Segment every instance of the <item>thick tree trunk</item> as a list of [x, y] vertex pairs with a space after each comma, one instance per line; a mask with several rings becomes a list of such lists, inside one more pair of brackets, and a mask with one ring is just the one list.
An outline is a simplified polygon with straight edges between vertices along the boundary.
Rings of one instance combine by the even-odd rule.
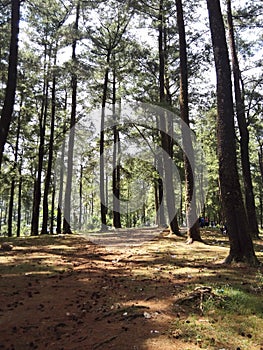
[[252, 265], [258, 265], [259, 261], [255, 255], [252, 239], [249, 233], [248, 223], [242, 197], [238, 176], [235, 139], [234, 118], [231, 76], [230, 64], [228, 54], [224, 25], [219, 0], [207, 0], [207, 5], [209, 14], [209, 18], [216, 70], [217, 78], [217, 108], [218, 112], [217, 127], [218, 134], [217, 136], [219, 164], [219, 172], [220, 188], [224, 214], [227, 224], [230, 243], [230, 251], [228, 256], [225, 260], [226, 264], [234, 261], [245, 261]]
[[182, 121], [189, 127], [187, 128], [182, 127], [182, 136], [184, 152], [184, 165], [185, 175], [186, 197], [185, 201], [186, 211], [186, 218], [188, 230], [187, 232], [188, 238], [188, 243], [191, 243], [195, 241], [202, 241], [199, 228], [196, 204], [195, 185], [194, 181], [195, 163], [193, 147], [191, 138], [191, 134], [189, 122], [188, 92], [188, 76], [187, 53], [184, 21], [182, 4], [181, 0], [176, 0], [177, 18], [177, 23], [179, 35], [180, 65], [180, 113]]
[[17, 81], [17, 72], [18, 50], [18, 37], [19, 31], [20, 9], [20, 0], [14, 0], [11, 2], [12, 6], [11, 27], [11, 35], [9, 57], [8, 74], [7, 87], [6, 87], [4, 103], [2, 110], [0, 122], [0, 171], [1, 167], [4, 149], [8, 134], [12, 118], [13, 110], [15, 102], [15, 97]]
[[257, 220], [256, 213], [256, 209], [250, 168], [249, 149], [249, 133], [246, 120], [245, 113], [245, 107], [244, 100], [242, 96], [240, 84], [241, 74], [236, 50], [234, 29], [231, 6], [231, 0], [227, 0], [227, 11], [228, 25], [230, 44], [232, 59], [232, 65], [234, 82], [234, 86], [236, 105], [236, 111], [238, 123], [240, 134], [240, 138], [241, 158], [243, 179], [244, 183], [245, 197], [246, 210], [249, 226], [250, 232], [253, 238], [259, 238], [259, 233]]

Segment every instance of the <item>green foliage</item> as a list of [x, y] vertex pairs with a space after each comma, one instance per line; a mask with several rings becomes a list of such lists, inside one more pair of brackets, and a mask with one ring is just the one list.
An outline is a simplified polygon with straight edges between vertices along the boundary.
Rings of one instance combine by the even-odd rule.
[[[139, 101], [157, 105], [159, 98], [159, 63], [158, 50], [159, 2], [109, 1], [80, 1], [81, 15], [78, 31], [74, 27], [76, 0], [41, 1], [21, 2], [22, 14], [19, 41], [19, 72], [16, 102], [21, 118], [18, 163], [22, 168], [22, 205], [23, 215], [30, 223], [34, 185], [38, 160], [39, 132], [46, 126], [43, 175], [45, 175], [47, 163], [49, 128], [52, 109], [51, 101], [52, 79], [56, 78], [56, 88], [55, 105], [56, 109], [54, 158], [59, 151], [63, 137], [63, 131], [69, 128], [71, 104], [71, 78], [73, 71], [77, 76], [79, 85], [77, 107], [78, 121], [101, 103], [105, 70], [109, 69], [107, 100], [110, 107], [113, 99], [113, 74], [116, 80], [116, 100], [120, 103], [124, 101]], [[221, 212], [218, 184], [218, 164], [216, 150], [216, 133], [215, 90], [210, 71], [213, 64], [210, 36], [208, 32], [207, 13], [201, 1], [187, 1], [184, 5], [187, 44], [188, 48], [188, 68], [191, 124], [206, 155], [200, 163], [204, 162], [208, 169], [208, 186], [205, 212], [212, 219], [220, 222]], [[261, 199], [262, 195], [262, 180], [259, 168], [258, 154], [262, 148], [262, 83], [261, 78], [262, 58], [259, 54], [262, 49], [262, 20], [261, 1], [250, 1], [244, 4], [234, 1], [234, 18], [240, 59], [244, 77], [244, 96], [250, 135], [251, 166], [258, 217], [262, 219]], [[147, 140], [156, 145], [160, 142], [156, 131], [122, 126], [120, 132], [124, 157], [121, 161], [121, 196], [123, 203], [127, 204], [128, 199], [138, 200], [141, 192], [145, 193], [141, 210], [122, 217], [123, 224], [130, 226], [135, 222], [140, 225], [148, 221], [154, 222], [155, 210], [154, 185], [159, 176], [154, 167], [154, 161], [148, 163], [135, 158], [125, 159], [130, 141], [143, 146], [145, 153], [138, 156], [154, 159], [147, 144]], [[163, 0], [163, 7], [166, 41], [165, 53], [167, 62], [166, 77], [166, 86], [171, 98], [173, 111], [179, 111], [179, 67], [178, 34], [174, 1]], [[99, 151], [97, 141], [86, 135], [90, 146], [83, 156], [83, 205], [86, 211], [86, 228], [97, 228], [100, 209], [99, 197], [97, 192], [99, 173]], [[1, 175], [0, 198], [1, 208], [5, 216], [9, 195], [11, 177], [16, 179], [15, 202], [18, 198], [18, 182], [20, 178], [18, 168], [14, 169], [14, 151], [17, 128], [17, 116], [14, 116], [6, 149], [4, 169]], [[0, 2], [0, 105], [2, 105], [7, 76], [10, 29], [10, 2]], [[174, 160], [179, 170], [183, 187], [183, 167], [181, 150], [174, 146]], [[47, 114], [46, 125], [41, 125], [40, 117], [44, 107], [45, 87], [47, 87]], [[71, 60], [71, 44], [76, 37], [79, 44], [76, 63]], [[112, 132], [107, 130], [105, 144], [107, 156], [112, 152]], [[79, 184], [79, 166], [76, 170], [76, 189]], [[111, 180], [109, 176], [108, 197], [111, 198]], [[78, 210], [78, 197], [74, 201], [74, 208]], [[107, 164], [109, 174], [112, 168]], [[109, 225], [112, 215], [109, 211]], [[90, 124], [91, 135], [94, 129]]]

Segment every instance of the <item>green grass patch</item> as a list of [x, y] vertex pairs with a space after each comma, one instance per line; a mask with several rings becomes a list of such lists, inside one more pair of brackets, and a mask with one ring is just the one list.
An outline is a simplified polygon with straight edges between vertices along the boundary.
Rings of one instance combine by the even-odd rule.
[[245, 285], [235, 286], [225, 285], [211, 288], [211, 292], [202, 295], [196, 293], [193, 289], [174, 306], [176, 307], [180, 306], [185, 311], [185, 317], [180, 317], [174, 321], [169, 332], [173, 338], [180, 339], [186, 342], [194, 343], [202, 349], [219, 349], [223, 348], [228, 349], [256, 350], [263, 349], [263, 336], [262, 332], [263, 322], [263, 313], [262, 290], [257, 290], [255, 285]]
[[214, 289], [215, 296], [207, 299], [204, 303], [204, 310], [208, 311], [212, 310], [216, 310], [222, 313], [235, 313], [236, 315], [240, 315], [247, 316], [245, 315], [255, 314], [262, 318], [263, 314], [263, 310], [262, 295], [259, 289], [257, 293], [257, 288], [251, 285], [247, 286], [247, 290], [239, 289], [232, 286], [227, 285], [222, 287]]
[[263, 342], [262, 331], [263, 321], [255, 315], [244, 317], [236, 316], [236, 314], [227, 314], [215, 313], [213, 317], [209, 316], [198, 317], [195, 315], [191, 315], [185, 320], [177, 319], [172, 325], [170, 332], [171, 337], [182, 340], [189, 343], [193, 343], [203, 349], [211, 350], [214, 349], [231, 349], [256, 350], [261, 349]]

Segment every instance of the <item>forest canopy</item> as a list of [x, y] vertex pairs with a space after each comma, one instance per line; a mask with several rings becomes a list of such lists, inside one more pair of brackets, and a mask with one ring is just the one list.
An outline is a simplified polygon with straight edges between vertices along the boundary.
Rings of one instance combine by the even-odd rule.
[[[0, 146], [1, 181], [0, 194], [0, 233], [10, 235], [84, 232], [90, 230], [107, 230], [112, 227], [169, 226], [172, 233], [180, 236], [184, 226], [190, 240], [201, 240], [199, 218], [206, 218], [212, 228], [227, 223], [232, 243], [240, 236], [258, 237], [263, 224], [262, 179], [263, 175], [262, 100], [262, 5], [260, 1], [216, 1], [214, 8], [211, 1], [175, 1], [165, 0], [137, 1], [86, 1], [78, 0], [10, 1], [0, 0], [0, 58], [1, 74], [0, 97], [1, 125]], [[243, 228], [232, 218], [232, 207], [244, 214]]]

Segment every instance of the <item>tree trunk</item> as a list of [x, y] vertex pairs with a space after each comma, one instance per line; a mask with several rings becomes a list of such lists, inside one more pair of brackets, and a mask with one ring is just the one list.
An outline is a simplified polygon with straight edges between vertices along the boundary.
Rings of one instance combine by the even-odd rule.
[[246, 211], [249, 225], [250, 232], [253, 238], [259, 238], [259, 233], [256, 212], [255, 202], [250, 168], [249, 149], [249, 133], [246, 120], [245, 113], [245, 107], [244, 100], [242, 96], [240, 84], [241, 76], [237, 54], [236, 50], [234, 29], [233, 22], [231, 6], [231, 0], [227, 0], [227, 11], [228, 25], [230, 44], [232, 60], [232, 65], [234, 82], [234, 86], [236, 105], [236, 110], [237, 118], [240, 134], [240, 138], [241, 158], [243, 179], [244, 183]]
[[260, 226], [262, 230], [263, 228], [263, 191], [261, 187], [260, 190], [260, 194], [259, 198], [260, 204], [259, 208], [260, 214]]
[[17, 81], [17, 73], [18, 51], [18, 37], [19, 31], [20, 9], [20, 0], [14, 0], [11, 2], [12, 6], [11, 27], [11, 35], [9, 57], [8, 74], [7, 87], [6, 87], [4, 103], [2, 110], [0, 122], [0, 171], [1, 167], [4, 149], [8, 134], [12, 118], [13, 110], [15, 102], [15, 97]]
[[106, 62], [106, 67], [105, 71], [103, 88], [102, 105], [101, 115], [100, 138], [100, 198], [101, 220], [101, 230], [103, 231], [107, 230], [107, 209], [105, 191], [105, 169], [104, 150], [104, 146], [105, 132], [104, 128], [105, 124], [105, 111], [107, 96], [109, 74], [110, 52], [109, 50], [107, 55]]
[[217, 122], [217, 149], [219, 161], [219, 172], [220, 188], [223, 207], [230, 243], [230, 251], [228, 256], [225, 260], [226, 264], [234, 261], [245, 261], [251, 265], [258, 265], [259, 261], [255, 255], [252, 239], [249, 233], [248, 223], [242, 197], [238, 176], [235, 138], [234, 119], [231, 74], [225, 31], [219, 0], [207, 0], [207, 5], [209, 14], [209, 18], [217, 78], [217, 109], [218, 113]]
[[155, 168], [158, 169], [158, 178], [156, 179], [154, 183], [155, 199], [155, 209], [156, 215], [155, 222], [157, 226], [161, 227], [165, 227], [166, 220], [165, 219], [165, 215], [163, 201], [163, 176], [164, 178], [163, 169], [163, 165], [162, 158], [160, 154], [155, 154]]
[[81, 164], [80, 167], [80, 172], [79, 189], [79, 218], [78, 227], [79, 231], [81, 231], [82, 225], [82, 220], [83, 213], [82, 215], [83, 199], [83, 164]]
[[262, 180], [263, 183], [263, 145], [260, 144], [258, 154], [259, 167]]
[[78, 84], [76, 71], [77, 65], [76, 53], [77, 39], [76, 37], [78, 29], [79, 22], [80, 8], [80, 4], [78, 1], [76, 9], [76, 18], [74, 27], [75, 31], [75, 37], [73, 41], [72, 48], [72, 53], [73, 69], [71, 82], [72, 90], [71, 120], [70, 121], [70, 130], [68, 146], [67, 172], [67, 179], [65, 192], [64, 207], [63, 233], [68, 234], [72, 234], [70, 217], [71, 213], [71, 196], [72, 188], [73, 166], [73, 157], [74, 149], [75, 129], [76, 118], [77, 96], [77, 84]]
[[182, 4], [181, 0], [176, 0], [177, 18], [177, 23], [179, 35], [180, 65], [180, 113], [182, 121], [189, 127], [182, 127], [182, 137], [184, 152], [184, 165], [185, 175], [186, 197], [185, 201], [186, 211], [186, 218], [188, 230], [187, 234], [188, 236], [188, 243], [191, 243], [195, 241], [202, 241], [200, 234], [200, 232], [197, 214], [196, 201], [194, 177], [195, 169], [195, 163], [193, 147], [191, 137], [191, 132], [189, 122], [188, 90], [188, 76], [187, 53], [183, 12]]
[[31, 236], [38, 236], [39, 224], [39, 217], [41, 197], [41, 192], [42, 174], [43, 166], [44, 152], [45, 140], [46, 126], [48, 103], [48, 98], [49, 82], [45, 78], [43, 89], [43, 98], [40, 117], [39, 124], [40, 134], [40, 138], [38, 152], [37, 179], [36, 177], [34, 185], [33, 206], [31, 226]]
[[[65, 137], [63, 137], [63, 141], [61, 149], [60, 164], [59, 186], [59, 193], [57, 211], [57, 225], [56, 232], [57, 234], [61, 234], [62, 232], [62, 216], [63, 198], [63, 194], [64, 174], [64, 169], [65, 149]], [[67, 108], [67, 95], [66, 93], [65, 100], [65, 112]], [[63, 131], [64, 136], [66, 132], [66, 128], [64, 124]]]
[[15, 185], [15, 181], [14, 176], [16, 175], [12, 174], [13, 178], [11, 182], [10, 195], [9, 202], [8, 219], [8, 237], [12, 237], [12, 233], [13, 219], [13, 207], [14, 203]]
[[16, 236], [19, 237], [20, 237], [21, 229], [21, 220], [22, 202], [22, 155], [21, 158], [19, 166], [19, 175], [18, 192], [18, 201], [17, 222], [17, 227]]
[[[49, 214], [48, 201], [48, 197], [50, 190], [50, 186], [52, 171], [53, 158], [54, 138], [55, 119], [56, 107], [56, 78], [54, 74], [53, 78], [52, 87], [52, 97], [51, 104], [52, 102], [51, 115], [50, 130], [49, 145], [48, 160], [48, 164], [46, 176], [45, 181], [43, 199], [43, 218], [41, 234], [47, 234], [48, 232], [48, 224]], [[56, 66], [56, 56], [55, 58], [54, 67]]]
[[[168, 126], [169, 122], [166, 111], [159, 116], [159, 122], [161, 138], [161, 143], [163, 151], [163, 155], [164, 177], [165, 179], [164, 184], [166, 197], [167, 209], [169, 221], [170, 229], [171, 233], [181, 236], [177, 220], [175, 208], [175, 199], [173, 183], [173, 173], [171, 165], [172, 159], [172, 138], [169, 134]], [[159, 49], [159, 94], [160, 102], [162, 107], [167, 107], [168, 105], [166, 90], [165, 85], [165, 73], [166, 67], [164, 47], [165, 47], [164, 40], [164, 17], [163, 0], [160, 0], [159, 17], [158, 37]]]
[[54, 234], [54, 222], [55, 214], [54, 216], [55, 208], [55, 203], [56, 189], [55, 182], [52, 187], [52, 195], [51, 206], [51, 210], [50, 227], [50, 234]]
[[118, 123], [118, 117], [116, 114], [116, 71], [114, 66], [113, 75], [113, 118], [114, 122], [113, 129], [113, 172], [112, 186], [113, 194], [113, 227], [117, 228], [121, 228], [120, 202], [120, 141]]
[[16, 174], [18, 166], [18, 159], [19, 143], [21, 124], [21, 116], [19, 111], [18, 114], [18, 121], [16, 137], [15, 151], [14, 158], [13, 174], [12, 177], [10, 193], [9, 207], [8, 218], [8, 237], [12, 236], [13, 216], [13, 211], [14, 199], [15, 191], [16, 179], [17, 174]]

